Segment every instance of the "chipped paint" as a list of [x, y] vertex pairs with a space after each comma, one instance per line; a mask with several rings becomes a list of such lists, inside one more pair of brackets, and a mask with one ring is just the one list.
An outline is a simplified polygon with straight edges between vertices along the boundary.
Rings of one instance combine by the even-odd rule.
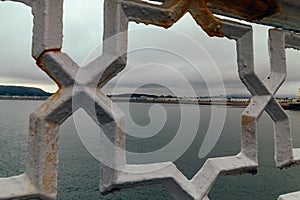
[[189, 11], [197, 23], [199, 25], [200, 25], [203, 30], [210, 36], [214, 36], [223, 37], [224, 35], [221, 30], [222, 30], [222, 23], [218, 18], [213, 15], [206, 5], [205, 0], [196, 0], [192, 1]]
[[254, 141], [256, 137], [255, 136], [256, 131], [255, 130], [256, 125], [255, 120], [256, 120], [255, 118], [250, 116], [245, 115], [243, 116], [242, 117], [242, 131], [245, 136], [247, 139], [244, 143], [246, 146], [251, 145], [253, 141]]
[[224, 35], [221, 31], [221, 21], [211, 13], [206, 4], [204, 0], [179, 0], [181, 1], [174, 0], [166, 1], [160, 6], [147, 3], [127, 0], [123, 2], [123, 8], [129, 19], [138, 23], [151, 24], [157, 25], [166, 28], [170, 27], [182, 17], [185, 13], [189, 12], [193, 17], [199, 26], [210, 36], [214, 36], [223, 37]]

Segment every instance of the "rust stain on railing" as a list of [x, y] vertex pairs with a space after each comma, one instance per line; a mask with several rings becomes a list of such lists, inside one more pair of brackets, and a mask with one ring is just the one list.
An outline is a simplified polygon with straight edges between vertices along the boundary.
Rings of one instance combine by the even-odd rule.
[[249, 21], [258, 20], [260, 20], [264, 18], [272, 15], [279, 12], [280, 8], [277, 0], [205, 0], [207, 4], [214, 8], [215, 9], [221, 10], [224, 12], [240, 16], [240, 17], [244, 18]]

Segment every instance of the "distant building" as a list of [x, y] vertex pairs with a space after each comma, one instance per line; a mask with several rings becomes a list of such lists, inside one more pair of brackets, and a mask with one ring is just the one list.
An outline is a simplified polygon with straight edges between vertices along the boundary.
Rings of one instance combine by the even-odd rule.
[[250, 99], [246, 97], [238, 97], [240, 98], [236, 97], [231, 97], [229, 100], [229, 101], [234, 102], [246, 103], [250, 101]]
[[225, 102], [229, 100], [224, 96], [222, 95], [218, 97], [211, 97], [211, 102]]
[[294, 98], [291, 99], [291, 102], [294, 103], [299, 103], [300, 101], [300, 88], [298, 88], [298, 96]]
[[147, 100], [150, 101], [154, 101], [155, 100], [154, 97], [148, 97]]

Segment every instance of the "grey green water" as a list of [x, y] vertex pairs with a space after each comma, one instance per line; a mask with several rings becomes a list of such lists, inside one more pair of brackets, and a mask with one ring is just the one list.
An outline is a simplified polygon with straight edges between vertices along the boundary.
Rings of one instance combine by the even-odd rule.
[[[99, 169], [98, 162], [86, 149], [82, 143], [75, 127], [73, 118], [69, 118], [62, 126], [60, 132], [58, 199], [62, 200], [77, 199], [126, 200], [163, 200], [172, 199], [168, 193], [159, 186], [153, 186], [145, 188], [139, 188], [103, 196], [98, 191]], [[281, 170], [277, 169], [274, 162], [273, 127], [273, 123], [267, 114], [263, 114], [259, 122], [258, 130], [259, 138], [259, 160], [260, 166], [256, 175], [229, 176], [218, 178], [209, 195], [212, 200], [246, 200], [261, 199], [266, 200], [277, 199], [279, 195], [300, 190], [300, 167]], [[31, 112], [42, 102], [34, 101], [0, 101], [0, 177], [16, 175], [24, 172], [24, 165], [27, 152], [28, 130], [28, 118]], [[199, 131], [189, 148], [180, 158], [175, 161], [176, 166], [190, 179], [201, 167], [208, 157], [214, 157], [234, 155], [240, 151], [240, 115], [244, 108], [228, 108], [225, 124], [222, 134], [213, 150], [203, 159], [198, 159], [198, 153], [210, 121], [211, 113], [211, 106], [201, 106], [200, 111]], [[181, 113], [178, 105], [168, 105], [163, 106], [168, 117], [162, 129], [156, 134], [151, 137], [142, 139], [128, 135], [126, 142], [127, 150], [134, 152], [149, 152], [163, 148], [173, 139], [179, 126]], [[142, 127], [151, 124], [149, 113], [152, 104], [136, 104], [132, 103], [129, 110], [132, 118], [136, 124]], [[295, 146], [300, 146], [300, 111], [289, 111], [292, 120], [293, 140]], [[160, 161], [167, 161], [169, 157], [162, 153], [161, 156], [155, 157], [151, 160], [137, 160], [128, 154], [128, 162], [132, 163]], [[141, 130], [127, 121], [127, 131], [138, 135]], [[189, 130], [191, 127], [188, 122], [184, 129], [186, 140], [193, 135]], [[91, 129], [89, 123], [83, 120], [87, 118], [82, 117], [81, 122], [88, 133]], [[153, 109], [151, 112], [156, 119], [161, 115], [161, 111]], [[198, 105], [181, 105], [191, 110], [199, 109]], [[119, 106], [124, 109], [126, 105], [120, 102]], [[196, 119], [191, 118], [190, 122]]]

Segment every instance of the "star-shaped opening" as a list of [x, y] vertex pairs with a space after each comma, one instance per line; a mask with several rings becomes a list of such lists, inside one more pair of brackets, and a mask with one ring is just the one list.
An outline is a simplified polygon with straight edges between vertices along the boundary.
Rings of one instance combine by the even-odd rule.
[[[202, 1], [175, 0], [165, 1], [160, 7], [140, 1], [133, 1], [105, 0], [105, 26], [103, 55], [82, 69], [67, 55], [60, 51], [62, 42], [62, 0], [45, 0], [41, 1], [19, 0], [32, 7], [34, 17], [33, 42], [32, 54], [40, 68], [46, 72], [57, 84], [61, 88], [56, 93], [36, 110], [30, 117], [30, 153], [25, 174], [20, 176], [3, 179], [2, 183], [12, 186], [17, 192], [13, 194], [6, 192], [1, 198], [33, 197], [34, 195], [43, 198], [56, 199], [58, 154], [57, 156], [59, 126], [81, 106], [103, 130], [104, 134], [101, 140], [101, 148], [103, 159], [111, 164], [101, 164], [101, 177], [100, 190], [104, 193], [118, 189], [150, 184], [161, 184], [177, 199], [207, 199], [207, 195], [215, 180], [220, 175], [240, 174], [248, 172], [252, 173], [256, 171], [257, 165], [257, 153], [256, 122], [265, 108], [275, 122], [277, 133], [283, 133], [286, 137], [281, 137], [290, 144], [289, 132], [281, 132], [288, 122], [285, 114], [275, 100], [274, 95], [286, 76], [282, 66], [272, 65], [270, 76], [263, 83], [258, 77], [254, 71], [252, 35], [252, 28], [238, 23], [216, 20], [207, 9], [204, 13], [199, 11], [203, 8]], [[168, 27], [178, 20], [185, 12], [190, 12], [199, 24], [210, 34], [224, 36], [237, 41], [238, 65], [241, 80], [247, 87], [253, 96], [250, 104], [242, 115], [242, 143], [241, 152], [236, 156], [208, 159], [202, 168], [190, 181], [171, 162], [142, 165], [132, 165], [126, 164], [124, 149], [123, 114], [116, 108], [112, 111], [112, 102], [101, 91], [101, 87], [125, 67], [126, 61], [127, 39], [126, 31], [129, 20]], [[278, 166], [290, 165], [293, 157], [293, 150], [289, 148], [290, 151], [284, 151], [285, 157], [277, 156]], [[148, 168], [152, 173], [144, 173]], [[113, 41], [109, 38], [114, 35]], [[158, 170], [153, 172], [153, 168]]]
[[[189, 180], [178, 170], [174, 164], [169, 162], [143, 165], [132, 165], [126, 164], [122, 170], [118, 173], [117, 178], [113, 185], [102, 186], [101, 191], [106, 192], [122, 188], [130, 188], [134, 186], [153, 184], [162, 184], [171, 194], [176, 199], [206, 199], [209, 191], [216, 178], [220, 175], [238, 174], [248, 172], [252, 173], [256, 171], [257, 164], [257, 144], [255, 127], [257, 118], [260, 114], [250, 107], [245, 113], [243, 119], [242, 149], [240, 155], [229, 157], [208, 159], [200, 171], [190, 180]], [[254, 73], [252, 34], [252, 30], [251, 27], [242, 25], [241, 24], [224, 21], [222, 25], [222, 32], [231, 39], [237, 40], [238, 57], [239, 69], [245, 69], [245, 63], [249, 64], [249, 69], [247, 69], [250, 74], [251, 78], [256, 78], [262, 86], [264, 84], [258, 79]], [[128, 3], [124, 9], [132, 9]], [[152, 173], [144, 173], [147, 169]], [[153, 169], [158, 169], [154, 173]], [[244, 74], [242, 71], [241, 73], [242, 77]]]

